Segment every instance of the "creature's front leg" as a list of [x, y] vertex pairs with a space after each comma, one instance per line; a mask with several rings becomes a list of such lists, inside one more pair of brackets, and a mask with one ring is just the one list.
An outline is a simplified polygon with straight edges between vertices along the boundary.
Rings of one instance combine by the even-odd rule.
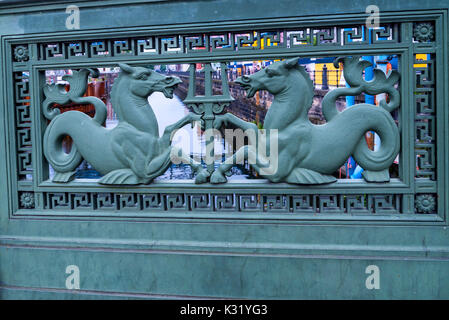
[[260, 174], [262, 168], [269, 166], [269, 160], [264, 157], [260, 154], [257, 154], [256, 148], [252, 145], [246, 145], [241, 148], [231, 157], [227, 159], [215, 170], [210, 179], [210, 182], [214, 184], [225, 183], [227, 179], [224, 174], [236, 164], [243, 164], [245, 159], [249, 161], [247, 162]]
[[228, 123], [230, 123], [236, 127], [241, 129], [245, 131], [248, 130], [254, 130], [254, 132], [257, 132], [258, 128], [254, 123], [250, 123], [243, 120], [230, 113], [225, 113], [227, 114], [220, 115], [216, 115], [216, 117], [214, 121], [214, 128], [218, 129], [224, 124], [226, 127]]
[[[227, 172], [236, 164], [243, 164], [245, 159], [248, 159], [254, 169], [259, 172], [259, 167], [257, 164], [258, 161], [264, 159], [257, 159], [257, 154], [256, 150], [257, 142], [257, 135], [258, 129], [256, 125], [242, 120], [230, 113], [227, 113], [223, 115], [217, 115], [214, 121], [214, 128], [219, 129], [224, 125], [226, 127], [230, 124], [244, 131], [243, 135], [247, 136], [249, 141], [249, 145], [244, 146], [238, 150], [232, 157], [230, 157], [223, 162], [212, 175], [210, 179], [210, 183], [223, 183], [227, 181], [225, 174]], [[234, 136], [238, 133], [235, 131]]]
[[[197, 162], [188, 155], [183, 153], [181, 149], [172, 146], [170, 155], [172, 163], [181, 163], [188, 164], [197, 175], [196, 176], [195, 183], [203, 183], [208, 181], [210, 174], [207, 170], [202, 167], [201, 163]], [[167, 126], [161, 139], [161, 144], [164, 146], [169, 146], [172, 139], [175, 131], [189, 123], [193, 123], [197, 121], [202, 121], [201, 116], [193, 113], [190, 113], [177, 122], [169, 126]]]
[[162, 145], [166, 146], [170, 145], [171, 139], [172, 141], [174, 131], [179, 129], [190, 123], [192, 123], [192, 124], [197, 121], [202, 121], [201, 116], [193, 113], [190, 113], [175, 123], [166, 127], [162, 136], [160, 140], [162, 144]]
[[[213, 125], [215, 129], [220, 129], [223, 125], [227, 127], [229, 123], [238, 128], [243, 130], [245, 132], [241, 132], [242, 135], [247, 137], [250, 145], [257, 146], [258, 131], [258, 127], [254, 123], [250, 123], [243, 120], [230, 113], [227, 113], [223, 115], [217, 115], [215, 119]], [[234, 133], [233, 131], [233, 136], [239, 134], [236, 130]]]
[[178, 164], [181, 163], [189, 165], [196, 174], [195, 183], [199, 184], [207, 182], [210, 176], [210, 174], [208, 170], [202, 167], [201, 163], [196, 161], [189, 155], [184, 153], [182, 149], [178, 148], [179, 147], [172, 146], [170, 155], [172, 163]]

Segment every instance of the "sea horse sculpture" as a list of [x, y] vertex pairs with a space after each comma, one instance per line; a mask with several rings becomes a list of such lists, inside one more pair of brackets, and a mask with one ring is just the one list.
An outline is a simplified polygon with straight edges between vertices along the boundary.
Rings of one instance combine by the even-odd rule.
[[[180, 82], [179, 78], [172, 76], [164, 76], [147, 68], [135, 67], [120, 63], [121, 73], [114, 83], [111, 94], [112, 105], [119, 119], [118, 125], [112, 129], [103, 128], [107, 112], [105, 104], [97, 97], [82, 97], [86, 90], [88, 74], [92, 73], [94, 77], [98, 76], [96, 69], [83, 69], [62, 77], [70, 83], [70, 90], [66, 92], [63, 85], [58, 84], [44, 87], [45, 100], [43, 104], [43, 115], [51, 121], [44, 134], [44, 154], [55, 171], [54, 182], [67, 182], [73, 178], [76, 169], [84, 158], [103, 176], [99, 182], [103, 184], [146, 184], [165, 172], [175, 157], [178, 161], [189, 164], [195, 172], [200, 173], [203, 169], [201, 165], [171, 145], [171, 137], [173, 132], [187, 124], [200, 120], [200, 116], [190, 113], [174, 124], [167, 127], [160, 138], [158, 124], [154, 113], [148, 102], [148, 97], [155, 91], [161, 92], [168, 98], [173, 98], [173, 91]], [[63, 105], [71, 101], [80, 104], [94, 104], [96, 115], [92, 118], [80, 111], [69, 111], [61, 114], [58, 108], [50, 108], [53, 103]], [[72, 138], [73, 144], [69, 153], [65, 153], [62, 147], [62, 140], [67, 135]]]
[[[338, 68], [339, 62], [343, 62], [345, 78], [350, 87], [336, 89], [327, 93], [322, 102], [322, 112], [327, 122], [322, 125], [313, 125], [308, 118], [308, 112], [311, 107], [314, 94], [312, 81], [304, 68], [298, 64], [299, 57], [277, 62], [250, 76], [242, 76], [236, 80], [247, 92], [247, 97], [252, 97], [259, 90], [267, 90], [275, 96], [265, 118], [264, 128], [267, 132], [277, 130], [277, 147], [276, 168], [268, 174], [262, 169], [273, 161], [273, 154], [266, 158], [257, 148], [270, 148], [271, 142], [267, 139], [254, 138], [257, 135], [248, 135], [249, 144], [241, 148], [231, 157], [226, 160], [212, 175], [210, 179], [211, 183], [226, 183], [225, 173], [236, 163], [242, 163], [243, 159], [255, 159], [251, 165], [260, 175], [273, 182], [285, 182], [297, 184], [315, 184], [330, 183], [337, 180], [332, 175], [352, 155], [359, 165], [364, 169], [363, 176], [367, 182], [388, 182], [390, 178], [388, 170], [400, 150], [399, 130], [390, 113], [399, 106], [399, 93], [394, 87], [399, 78], [399, 72], [393, 71], [387, 76], [380, 70], [374, 69], [374, 79], [370, 81], [363, 80], [363, 70], [372, 64], [357, 57], [336, 58], [334, 65]], [[377, 106], [369, 104], [358, 104], [339, 112], [336, 107], [336, 99], [340, 96], [357, 96], [363, 92], [373, 95], [387, 92], [389, 99], [388, 103], [384, 100]], [[215, 129], [229, 123], [244, 130], [257, 130], [256, 125], [242, 120], [229, 113], [217, 117], [214, 124]], [[381, 147], [376, 151], [369, 149], [364, 136], [367, 131], [374, 131], [381, 137]], [[260, 140], [266, 140], [263, 144]]]

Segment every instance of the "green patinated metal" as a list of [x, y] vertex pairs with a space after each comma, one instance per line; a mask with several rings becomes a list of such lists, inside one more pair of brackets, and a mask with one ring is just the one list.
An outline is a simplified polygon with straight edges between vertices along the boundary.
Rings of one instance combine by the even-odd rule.
[[[393, 73], [387, 80], [382, 70], [376, 70], [376, 78], [369, 82], [363, 80], [363, 69], [370, 64], [366, 61], [359, 62], [359, 57], [344, 60], [345, 79], [353, 87], [328, 92], [323, 100], [323, 113], [327, 123], [323, 125], [313, 125], [308, 118], [308, 112], [312, 104], [313, 92], [313, 84], [303, 67], [298, 65], [298, 58], [289, 59], [284, 62], [278, 62], [251, 76], [244, 76], [236, 81], [246, 88], [250, 98], [259, 90], [266, 90], [274, 95], [274, 100], [265, 119], [264, 129], [278, 131], [278, 153], [272, 161], [263, 156], [256, 146], [258, 142], [250, 140], [250, 144], [242, 148], [212, 175], [211, 182], [215, 183], [226, 182], [224, 172], [228, 171], [238, 158], [255, 158], [253, 168], [273, 182], [285, 182], [301, 184], [320, 184], [334, 182], [338, 180], [330, 175], [340, 168], [349, 156], [353, 155], [357, 162], [366, 170], [363, 172], [365, 180], [369, 182], [389, 182], [388, 169], [399, 152], [399, 134], [396, 124], [389, 113], [399, 106], [399, 95], [393, 87], [400, 75]], [[335, 102], [339, 95], [357, 95], [364, 91], [370, 94], [377, 94], [386, 92], [393, 93], [389, 104], [382, 100], [380, 109], [373, 105], [361, 104], [340, 113], [336, 110]], [[367, 146], [364, 135], [367, 130], [374, 130], [380, 134], [382, 142], [381, 149], [373, 153]], [[246, 130], [256, 125], [246, 123], [231, 114], [227, 114], [224, 119]], [[257, 163], [266, 163], [273, 168], [269, 170], [263, 168]], [[270, 143], [261, 148], [270, 150]], [[338, 58], [335, 62], [338, 67]], [[217, 126], [222, 125], [221, 120]]]
[[[71, 76], [63, 76], [70, 84], [70, 91], [65, 93], [64, 86], [58, 85], [51, 85], [44, 87], [45, 99], [43, 109], [44, 116], [51, 121], [44, 134], [44, 152], [48, 161], [57, 172], [52, 180], [56, 182], [66, 182], [73, 178], [77, 168], [84, 158], [105, 176], [99, 180], [99, 184], [119, 184], [130, 185], [144, 183], [148, 183], [166, 171], [170, 164], [170, 156], [178, 155], [176, 148], [170, 146], [170, 138], [174, 130], [178, 129], [187, 123], [201, 119], [191, 113], [176, 123], [167, 127], [160, 139], [157, 120], [148, 102], [148, 96], [157, 91], [162, 92], [168, 98], [173, 98], [173, 91], [177, 84], [181, 82], [178, 78], [164, 76], [145, 68], [134, 68], [124, 64], [119, 64], [123, 72], [117, 80], [111, 95], [113, 104], [120, 121], [116, 128], [108, 130], [102, 126], [105, 122], [107, 110], [105, 105], [98, 97], [82, 97], [87, 87], [87, 77], [90, 71], [85, 69], [75, 73]], [[59, 115], [59, 109], [49, 110], [49, 106], [54, 103], [63, 105], [69, 102], [74, 102], [84, 104], [92, 103], [95, 107], [95, 115], [92, 119], [87, 115], [78, 111], [69, 112]], [[67, 155], [62, 148], [62, 138], [67, 135], [73, 138], [75, 145]], [[185, 161], [190, 164], [195, 171], [203, 171], [202, 166], [189, 157]]]
[[[258, 148], [256, 139], [250, 139], [250, 143], [239, 150], [214, 172], [213, 151], [209, 156], [208, 170], [203, 170], [200, 164], [189, 157], [182, 159], [191, 165], [195, 172], [199, 171], [195, 183], [205, 183], [212, 172], [211, 183], [226, 183], [224, 173], [229, 171], [233, 165], [249, 158], [253, 158], [253, 166], [259, 174], [274, 182], [286, 182], [300, 184], [322, 184], [337, 181], [331, 174], [340, 168], [351, 154], [364, 169], [363, 175], [367, 182], [389, 182], [389, 169], [399, 151], [399, 131], [390, 113], [399, 106], [399, 94], [394, 87], [400, 75], [394, 71], [387, 79], [381, 70], [375, 69], [376, 78], [369, 82], [363, 80], [363, 69], [371, 64], [356, 57], [344, 60], [345, 79], [352, 87], [328, 92], [323, 101], [323, 113], [327, 121], [326, 125], [313, 125], [308, 118], [313, 96], [312, 82], [303, 67], [298, 65], [298, 58], [276, 63], [250, 77], [244, 76], [235, 81], [247, 89], [250, 99], [259, 90], [267, 90], [276, 96], [265, 120], [265, 130], [275, 130], [278, 135], [274, 141], [280, 148], [274, 155], [270, 143], [260, 142]], [[206, 95], [196, 97], [194, 64], [190, 66], [190, 85], [188, 95], [184, 101], [202, 118], [189, 115], [167, 128], [160, 140], [157, 120], [146, 98], [156, 91], [163, 92], [167, 98], [173, 98], [173, 90], [181, 81], [177, 78], [161, 76], [147, 69], [131, 67], [125, 64], [120, 64], [122, 72], [112, 91], [112, 102], [121, 121], [116, 129], [108, 130], [102, 127], [106, 119], [106, 107], [100, 99], [93, 97], [80, 97], [86, 92], [89, 70], [75, 71], [74, 75], [64, 77], [70, 84], [70, 91], [66, 93], [63, 85], [49, 85], [44, 88], [45, 99], [43, 109], [44, 116], [52, 121], [47, 128], [44, 137], [44, 150], [47, 160], [57, 172], [52, 181], [65, 183], [75, 175], [75, 170], [84, 158], [105, 177], [99, 180], [99, 184], [117, 184], [130, 185], [150, 182], [165, 172], [171, 163], [170, 157], [179, 153], [171, 149], [169, 141], [173, 131], [192, 121], [201, 120], [205, 122], [205, 129], [221, 129], [223, 122], [220, 116], [226, 104], [232, 101], [225, 76], [223, 81], [225, 94], [218, 96], [212, 95], [211, 64], [205, 66]], [[391, 102], [379, 101], [382, 108], [362, 103], [339, 114], [334, 103], [340, 95], [356, 95], [362, 93], [376, 94], [388, 92], [391, 96]], [[96, 107], [94, 119], [79, 111], [69, 112], [59, 116], [59, 109], [49, 109], [50, 105], [56, 103], [63, 105], [70, 102], [92, 104]], [[224, 119], [245, 130], [249, 137], [257, 137], [257, 125], [243, 121], [231, 114], [225, 114]], [[371, 129], [380, 135], [382, 143], [380, 151], [372, 152], [367, 145], [363, 134]], [[62, 137], [67, 135], [75, 139], [75, 146], [67, 155], [62, 148]], [[214, 139], [213, 135], [207, 138], [207, 147], [213, 147]], [[271, 158], [264, 157], [259, 148], [269, 151]], [[222, 63], [222, 70], [226, 71], [226, 66]], [[337, 67], [339, 58], [335, 62]]]
[[[2, 298], [51, 297], [145, 297], [328, 298], [447, 298], [449, 293], [448, 264], [449, 159], [448, 112], [448, 5], [447, 1], [394, 3], [380, 0], [381, 20], [378, 28], [366, 28], [366, 2], [357, 7], [350, 1], [328, 1], [326, 6], [280, 0], [274, 5], [269, 1], [120, 1], [110, 0], [11, 5], [0, 7], [1, 52], [0, 179], [0, 292]], [[152, 181], [170, 165], [170, 155], [183, 155], [171, 146], [170, 137], [175, 130], [198, 120], [205, 129], [241, 128], [253, 130], [255, 139], [216, 168], [211, 164], [205, 169], [188, 156], [181, 159], [199, 173], [195, 179], [173, 182]], [[212, 95], [210, 63], [221, 63], [222, 72], [230, 61], [280, 59], [262, 71], [236, 80], [250, 97], [258, 90], [267, 90], [276, 97], [262, 129], [226, 112], [233, 98], [227, 81], [222, 82], [222, 95]], [[204, 63], [206, 95], [195, 95], [193, 66], [186, 105], [192, 110], [184, 119], [168, 127], [163, 136], [159, 138], [157, 122], [146, 98], [157, 90], [169, 98], [181, 80], [147, 69], [150, 64]], [[334, 66], [342, 66], [349, 87], [330, 90], [322, 100], [325, 125], [315, 126], [306, 119], [313, 93], [308, 76], [298, 63], [298, 58], [338, 57]], [[112, 104], [119, 117], [119, 125], [113, 130], [104, 130], [105, 106], [101, 100], [84, 96], [88, 76], [96, 77], [96, 68], [120, 66], [121, 73], [111, 93]], [[368, 64], [357, 57], [372, 55], [397, 55], [399, 62], [398, 71], [387, 75], [377, 70], [373, 81], [365, 81], [361, 74]], [[264, 179], [225, 182], [231, 164], [246, 157], [255, 159], [253, 166]], [[256, 153], [271, 140], [257, 138], [275, 128], [280, 138], [278, 172], [265, 172], [271, 160]], [[338, 113], [336, 98], [364, 94], [387, 93], [389, 98], [375, 106], [363, 103]], [[351, 153], [365, 170], [364, 179], [342, 180], [329, 176]], [[46, 85], [45, 70], [73, 69], [68, 93], [59, 85]], [[83, 158], [104, 175], [99, 181], [74, 179], [74, 170]], [[81, 269], [81, 291], [66, 291], [66, 265], [76, 264]], [[372, 263], [381, 269], [381, 290], [367, 290], [365, 268]], [[80, 30], [66, 30], [66, 5], [75, 3], [81, 10]], [[93, 119], [78, 111], [58, 113], [58, 107], [71, 102], [95, 105], [96, 113]], [[382, 148], [369, 153], [362, 135], [371, 129], [381, 136]], [[75, 146], [68, 155], [61, 151], [61, 134], [70, 134]], [[390, 177], [387, 170], [397, 154], [399, 158], [399, 177]], [[49, 164], [58, 172], [50, 179]], [[212, 137], [208, 143], [214, 157]]]

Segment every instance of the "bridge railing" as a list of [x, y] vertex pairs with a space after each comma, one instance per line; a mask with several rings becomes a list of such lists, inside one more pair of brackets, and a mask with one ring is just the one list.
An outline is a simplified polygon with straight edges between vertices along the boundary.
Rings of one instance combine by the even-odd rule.
[[[177, 208], [195, 216], [196, 205], [214, 214], [224, 207], [241, 215], [247, 209], [260, 214], [269, 211], [282, 220], [286, 216], [275, 213], [284, 211], [299, 219], [309, 219], [309, 213], [335, 212], [334, 218], [345, 219], [346, 214], [361, 213], [394, 215], [408, 221], [440, 219], [443, 212], [445, 198], [436, 196], [445, 190], [441, 179], [444, 175], [444, 148], [438, 148], [444, 136], [445, 95], [436, 95], [444, 91], [446, 48], [442, 45], [445, 35], [442, 21], [447, 18], [440, 11], [433, 14], [401, 15], [401, 19], [385, 17], [383, 24], [375, 28], [366, 28], [362, 16], [352, 26], [337, 20], [330, 20], [323, 26], [317, 20], [303, 24], [280, 18], [277, 28], [267, 28], [263, 19], [254, 24], [253, 31], [247, 32], [247, 26], [202, 26], [194, 32], [174, 28], [169, 34], [142, 27], [130, 30], [125, 40], [113, 30], [106, 30], [101, 36], [80, 30], [69, 42], [64, 33], [46, 34], [32, 34], [27, 38], [4, 36], [2, 40], [5, 51], [5, 104], [12, 112], [7, 118], [13, 124], [5, 134], [11, 147], [8, 151], [8, 176], [13, 192], [10, 205], [12, 215], [50, 215], [62, 210], [69, 215], [76, 209], [92, 212], [103, 211], [105, 202], [119, 211], [128, 204], [124, 199], [129, 191], [126, 187], [103, 185], [98, 181], [58, 183], [50, 179], [48, 160], [44, 151], [46, 147], [45, 132], [51, 125], [54, 107], [46, 102], [46, 97], [56, 93], [46, 87], [45, 74], [46, 70], [94, 68], [127, 64], [131, 66], [174, 64], [215, 64], [220, 61], [275, 61], [270, 67], [281, 61], [289, 61], [296, 57], [315, 58], [325, 56], [349, 59], [366, 54], [376, 56], [396, 54], [399, 60], [397, 82], [386, 87], [383, 100], [387, 111], [391, 105], [399, 103], [399, 109], [389, 112], [398, 131], [400, 144], [398, 158], [388, 170], [389, 181], [380, 185], [367, 183], [362, 177], [350, 182], [338, 180], [333, 184], [312, 187], [304, 184], [290, 184], [285, 180], [275, 182], [261, 179], [240, 181], [234, 185], [211, 185], [208, 192], [190, 180], [184, 181], [185, 189], [174, 188], [168, 183], [150, 183], [137, 186], [128, 194], [131, 205], [149, 217]], [[236, 84], [237, 73], [228, 69], [229, 88], [231, 95], [250, 104], [227, 105], [223, 112], [234, 111], [241, 119], [250, 122], [259, 117], [259, 128], [268, 123], [261, 112], [270, 109], [273, 98], [262, 89], [252, 98], [247, 97], [248, 88]], [[324, 66], [310, 73], [316, 91], [311, 93], [313, 100], [319, 90], [323, 97], [335, 90], [345, 90], [340, 69], [331, 70]], [[308, 135], [304, 132], [289, 136], [289, 148], [300, 148]], [[221, 88], [221, 73], [215, 71], [210, 74], [211, 91]], [[312, 103], [316, 116], [323, 114], [322, 122], [329, 122], [334, 113], [316, 109]], [[208, 80], [199, 70], [197, 80], [198, 86], [208, 90]], [[349, 134], [335, 140], [341, 150], [345, 149]], [[172, 72], [185, 80], [190, 79], [190, 73]], [[219, 115], [208, 113], [208, 121]], [[432, 205], [423, 209], [422, 200]], [[358, 121], [348, 121], [347, 126], [356, 125]], [[282, 120], [289, 112], [276, 115]], [[335, 100], [336, 108], [340, 113], [339, 100]], [[163, 209], [157, 214], [153, 207]], [[155, 194], [154, 202], [147, 200]], [[227, 194], [231, 195], [225, 199], [220, 195]], [[326, 142], [318, 141], [316, 147]], [[317, 161], [326, 156], [317, 156]]]

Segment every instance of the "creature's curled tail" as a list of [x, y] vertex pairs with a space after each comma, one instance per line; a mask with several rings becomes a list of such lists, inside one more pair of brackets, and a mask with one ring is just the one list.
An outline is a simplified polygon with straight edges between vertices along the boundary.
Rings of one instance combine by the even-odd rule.
[[386, 76], [380, 69], [373, 69], [374, 76], [372, 80], [366, 82], [363, 78], [363, 70], [373, 64], [365, 60], [360, 60], [359, 56], [352, 57], [339, 57], [334, 60], [334, 66], [338, 68], [340, 62], [343, 62], [344, 68], [343, 73], [346, 81], [350, 87], [338, 88], [328, 92], [323, 99], [322, 104], [322, 111], [326, 121], [329, 121], [339, 113], [336, 107], [336, 100], [341, 96], [356, 96], [364, 92], [371, 95], [375, 95], [383, 93], [388, 94], [390, 100], [388, 103], [384, 100], [380, 101], [379, 105], [387, 111], [391, 112], [398, 108], [400, 104], [400, 95], [395, 86], [401, 76], [397, 71], [393, 70]]
[[[67, 112], [62, 114], [58, 108], [50, 109], [53, 104], [63, 105], [72, 102], [85, 105], [90, 104], [94, 105], [95, 109], [95, 115], [93, 119], [86, 115], [83, 115], [86, 119], [99, 125], [103, 125], [106, 119], [107, 113], [107, 109], [105, 105], [99, 98], [93, 97], [83, 97], [87, 87], [87, 80], [89, 73], [94, 77], [98, 77], [98, 71], [95, 69], [83, 69], [79, 71], [73, 71], [73, 75], [66, 75], [62, 78], [70, 83], [70, 88], [68, 92], [65, 89], [65, 85], [61, 84], [56, 84], [44, 87], [44, 93], [46, 98], [43, 103], [43, 114], [48, 120], [52, 120], [45, 132], [44, 139], [44, 153], [51, 166], [60, 174], [64, 175], [64, 172], [70, 176], [83, 159], [74, 143], [69, 154], [64, 152], [62, 144], [64, 137], [68, 134], [66, 130], [71, 112]], [[54, 181], [63, 181], [68, 179], [62, 176], [60, 177], [55, 177]]]
[[[384, 93], [388, 94], [389, 102], [385, 100], [381, 100], [379, 104], [383, 120], [378, 122], [377, 126], [369, 129], [376, 132], [381, 137], [381, 147], [375, 152], [369, 149], [363, 135], [353, 153], [355, 159], [363, 168], [369, 169], [363, 173], [367, 180], [383, 180], [383, 177], [376, 177], [376, 171], [381, 172], [392, 163], [399, 151], [400, 145], [399, 131], [390, 113], [399, 107], [400, 103], [400, 95], [395, 86], [399, 79], [400, 75], [397, 71], [390, 71], [387, 76], [380, 69], [373, 69], [374, 77], [371, 81], [365, 81], [363, 77], [363, 70], [372, 64], [365, 60], [360, 60], [359, 56], [352, 57], [340, 57], [334, 60], [334, 67], [339, 68], [339, 62], [343, 62], [344, 68], [343, 72], [346, 81], [351, 87], [338, 88], [328, 92], [322, 102], [322, 111], [325, 118], [328, 122], [340, 113], [336, 107], [336, 99], [341, 96], [355, 96], [364, 93], [372, 95]], [[372, 105], [366, 104], [358, 104], [351, 107], [352, 108], [360, 109], [379, 108]], [[385, 172], [381, 174], [385, 176]]]

